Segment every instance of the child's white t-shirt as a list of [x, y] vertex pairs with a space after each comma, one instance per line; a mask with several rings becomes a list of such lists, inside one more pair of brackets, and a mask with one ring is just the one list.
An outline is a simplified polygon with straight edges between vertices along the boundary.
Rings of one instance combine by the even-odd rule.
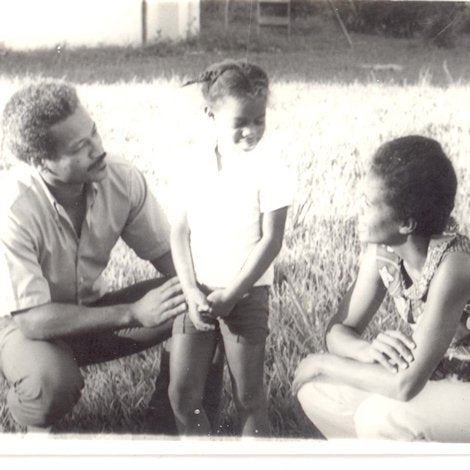
[[[294, 191], [294, 179], [291, 172], [279, 157], [260, 144], [257, 148], [224, 162], [223, 169], [218, 170], [215, 149], [200, 148], [193, 153], [179, 169], [180, 183], [174, 195], [180, 205], [186, 212], [190, 233], [191, 253], [197, 281], [210, 287], [225, 287], [233, 281], [262, 235], [261, 214], [291, 205]], [[255, 284], [256, 286], [273, 284], [273, 266], [271, 265]]]

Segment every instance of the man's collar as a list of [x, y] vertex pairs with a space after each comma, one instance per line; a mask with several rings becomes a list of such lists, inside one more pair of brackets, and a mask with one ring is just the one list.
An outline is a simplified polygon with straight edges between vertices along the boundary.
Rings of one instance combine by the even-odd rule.
[[[22, 165], [25, 165], [31, 176], [40, 186], [43, 190], [46, 196], [52, 207], [53, 207], [58, 215], [58, 205], [60, 205], [51, 192], [49, 188], [42, 177], [39, 170], [35, 167], [22, 162]], [[92, 207], [97, 195], [98, 189], [98, 185], [96, 182], [86, 183], [85, 187], [87, 203], [87, 208]]]

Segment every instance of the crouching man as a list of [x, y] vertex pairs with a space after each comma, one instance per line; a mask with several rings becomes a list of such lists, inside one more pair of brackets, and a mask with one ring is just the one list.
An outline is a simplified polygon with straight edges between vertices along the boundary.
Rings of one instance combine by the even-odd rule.
[[[42, 81], [18, 90], [5, 105], [2, 124], [4, 141], [19, 162], [8, 175], [8, 189], [3, 196], [5, 204], [0, 221], [0, 265], [3, 271], [4, 290], [7, 301], [4, 314], [0, 319], [0, 368], [10, 386], [7, 398], [9, 410], [17, 422], [31, 430], [48, 429], [76, 405], [84, 384], [79, 366], [115, 359], [140, 351], [162, 342], [170, 336], [173, 318], [186, 310], [185, 300], [175, 274], [169, 246], [169, 227], [164, 212], [149, 190], [141, 173], [130, 164], [107, 156], [94, 121], [80, 102], [73, 86], [62, 81]], [[100, 277], [109, 260], [112, 248], [120, 237], [141, 258], [149, 261], [165, 277], [142, 282], [114, 292], [107, 292]], [[168, 354], [163, 352], [160, 373], [152, 403], [157, 412], [156, 432], [171, 433], [174, 425], [167, 394], [168, 374]], [[215, 407], [219, 397], [222, 367], [220, 360], [210, 376], [208, 395]]]

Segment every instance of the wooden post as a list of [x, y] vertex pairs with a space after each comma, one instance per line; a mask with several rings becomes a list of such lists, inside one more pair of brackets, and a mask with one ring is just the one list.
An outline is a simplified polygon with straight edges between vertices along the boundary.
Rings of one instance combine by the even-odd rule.
[[142, 0], [141, 5], [141, 19], [142, 39], [142, 46], [145, 46], [147, 42], [147, 2], [146, 0]]
[[353, 43], [345, 25], [344, 24], [337, 10], [337, 9], [333, 3], [333, 0], [328, 0], [328, 2], [340, 26], [343, 33], [347, 40], [350, 47], [353, 48]]

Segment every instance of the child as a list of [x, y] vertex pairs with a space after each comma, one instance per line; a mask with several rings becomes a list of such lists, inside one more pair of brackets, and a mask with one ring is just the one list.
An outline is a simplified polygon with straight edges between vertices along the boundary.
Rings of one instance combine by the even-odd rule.
[[212, 66], [199, 78], [189, 83], [200, 82], [206, 106], [205, 111], [213, 125], [216, 141], [192, 156], [193, 163], [184, 169], [187, 180], [181, 189], [187, 196], [183, 198], [183, 207], [173, 224], [171, 238], [173, 258], [188, 305], [189, 313], [178, 318], [174, 324], [170, 365], [170, 400], [176, 417], [179, 433], [189, 435], [209, 435], [210, 431], [205, 412], [201, 405], [203, 387], [219, 330], [223, 338], [236, 407], [240, 417], [243, 435], [268, 435], [269, 427], [263, 381], [264, 350], [268, 329], [268, 291], [273, 279], [272, 263], [281, 248], [287, 211], [292, 199], [291, 187], [286, 180], [285, 170], [260, 143], [264, 133], [269, 78], [259, 66], [241, 62], [226, 61]]
[[[306, 414], [327, 438], [343, 438], [347, 437], [466, 442], [470, 442], [470, 328], [469, 320], [470, 278], [470, 240], [459, 233], [444, 233], [453, 206], [457, 183], [454, 169], [437, 141], [420, 136], [407, 136], [387, 143], [380, 147], [373, 158], [364, 193], [363, 210], [359, 217], [359, 239], [367, 244], [356, 280], [347, 293], [329, 326], [326, 336], [327, 353], [308, 355], [300, 364], [296, 372], [293, 387]], [[381, 304], [387, 291], [391, 296], [399, 313], [411, 326], [413, 333], [410, 337], [398, 331], [384, 331], [369, 343], [360, 337]]]

